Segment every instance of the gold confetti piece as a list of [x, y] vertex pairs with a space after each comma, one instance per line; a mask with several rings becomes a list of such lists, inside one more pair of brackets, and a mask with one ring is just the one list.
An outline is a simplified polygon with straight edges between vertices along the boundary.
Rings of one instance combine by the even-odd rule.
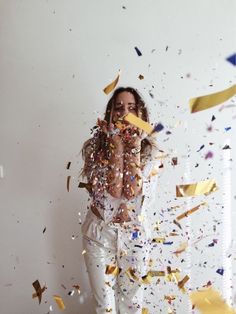
[[187, 275], [185, 275], [185, 276], [182, 280], [178, 282], [178, 286], [180, 289], [184, 288], [185, 283], [191, 278]]
[[193, 305], [203, 314], [236, 314], [236, 310], [235, 310], [226, 303], [222, 297], [219, 292], [211, 288], [204, 290], [200, 290], [193, 292], [190, 293], [190, 298]]
[[53, 297], [58, 306], [62, 311], [63, 309], [64, 311], [65, 307], [64, 303], [61, 297], [57, 295], [54, 295]]
[[137, 127], [143, 130], [148, 134], [151, 134], [153, 130], [153, 126], [152, 126], [147, 122], [138, 117], [131, 113], [129, 113], [123, 118], [127, 121], [131, 123]]
[[165, 300], [172, 301], [176, 299], [176, 296], [172, 295], [165, 295], [164, 298]]
[[188, 246], [188, 242], [185, 242], [181, 244], [179, 248], [175, 251], [172, 253], [176, 254], [177, 258], [178, 256], [178, 255], [185, 251]]
[[82, 255], [86, 254], [86, 250], [83, 250], [82, 253]]
[[148, 308], [142, 308], [142, 314], [149, 314], [149, 312]]
[[149, 175], [149, 177], [150, 177], [154, 176], [158, 174], [158, 169], [155, 168], [157, 167], [154, 167]]
[[112, 312], [112, 308], [107, 308], [106, 311], [108, 313]]
[[178, 220], [178, 221], [184, 218], [198, 210], [199, 210], [200, 207], [204, 205], [208, 205], [206, 204], [208, 203], [204, 202], [191, 209], [185, 212], [177, 217], [176, 220]]
[[77, 291], [77, 292], [80, 296], [81, 291], [80, 290], [80, 286], [78, 285], [73, 285], [73, 286]]
[[222, 91], [215, 93], [190, 99], [189, 101], [190, 111], [192, 113], [204, 110], [213, 107], [222, 103], [226, 101], [232, 97], [236, 94], [236, 85], [234, 85]]
[[32, 294], [32, 298], [34, 298], [38, 297], [39, 303], [40, 305], [42, 298], [42, 293], [46, 290], [46, 286], [45, 285], [42, 289], [41, 286], [38, 280], [37, 280], [32, 283], [32, 284], [36, 292], [37, 293]]
[[157, 276], [158, 277], [166, 276], [165, 275], [165, 271], [149, 271], [149, 274], [153, 277]]
[[144, 78], [144, 76], [140, 74], [139, 77], [140, 80], [143, 80]]
[[71, 176], [67, 176], [67, 190], [69, 193], [70, 182]]
[[113, 82], [106, 86], [103, 90], [105, 93], [105, 94], [109, 94], [116, 86], [118, 82], [120, 77], [121, 71], [119, 70], [118, 76], [116, 78]]
[[106, 265], [105, 275], [106, 274], [111, 274], [115, 276], [116, 276], [120, 273], [121, 269], [117, 266], [113, 265]]
[[71, 162], [68, 162], [67, 165], [66, 169], [69, 169], [71, 164]]
[[139, 281], [139, 278], [135, 275], [134, 271], [130, 266], [125, 272], [128, 276], [129, 278], [135, 281], [135, 280], [138, 281]]
[[152, 241], [152, 242], [161, 243], [165, 242], [166, 239], [164, 237], [160, 237], [158, 238], [154, 238]]
[[78, 186], [80, 188], [86, 188], [89, 193], [92, 191], [92, 185], [88, 183], [86, 183], [80, 182]]
[[205, 194], [203, 195], [207, 195], [211, 193], [211, 192], [215, 192], [218, 188], [216, 185], [215, 180], [211, 179], [212, 180], [206, 180], [191, 184], [179, 185], [176, 186], [176, 196], [179, 197], [195, 196]]

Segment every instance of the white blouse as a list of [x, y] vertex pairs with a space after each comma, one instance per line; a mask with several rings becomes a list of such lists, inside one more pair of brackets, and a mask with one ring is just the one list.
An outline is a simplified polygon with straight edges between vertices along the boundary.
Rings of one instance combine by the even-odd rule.
[[161, 161], [157, 157], [158, 151], [156, 143], [156, 135], [155, 135], [148, 138], [153, 146], [151, 155], [147, 160], [142, 171], [142, 191], [139, 195], [129, 201], [123, 196], [118, 199], [110, 195], [107, 191], [103, 189], [106, 178], [105, 177], [105, 168], [96, 169], [93, 163], [91, 171], [98, 171], [96, 188], [90, 193], [91, 199], [91, 205], [94, 204], [98, 210], [103, 219], [106, 224], [110, 224], [113, 218], [117, 213], [121, 203], [125, 203], [129, 210], [128, 213], [132, 221], [125, 222], [125, 229], [136, 228], [143, 230], [147, 238], [150, 239], [152, 233], [151, 226], [151, 222], [148, 218], [148, 214], [156, 205], [156, 198], [158, 187], [158, 174], [160, 170]]

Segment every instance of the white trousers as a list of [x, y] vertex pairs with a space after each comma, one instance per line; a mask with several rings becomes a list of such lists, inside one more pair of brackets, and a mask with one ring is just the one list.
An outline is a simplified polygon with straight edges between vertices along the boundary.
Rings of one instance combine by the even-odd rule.
[[[118, 314], [141, 314], [143, 301], [144, 285], [137, 280], [130, 278], [125, 272], [130, 266], [135, 268], [135, 275], [140, 277], [147, 273], [147, 267], [149, 252], [147, 243], [143, 243], [143, 240], [139, 241], [132, 239], [130, 241], [133, 245], [126, 244], [127, 251], [121, 255], [119, 249], [119, 241], [126, 241], [120, 233], [121, 227], [116, 224], [107, 224], [96, 216], [92, 211], [89, 211], [82, 226], [83, 242], [83, 247], [86, 252], [84, 255], [85, 262], [92, 291], [94, 296], [96, 307], [96, 314], [103, 314], [107, 313]], [[118, 276], [111, 274], [106, 274], [106, 265], [115, 265], [122, 269]], [[146, 248], [141, 250], [141, 246]]]

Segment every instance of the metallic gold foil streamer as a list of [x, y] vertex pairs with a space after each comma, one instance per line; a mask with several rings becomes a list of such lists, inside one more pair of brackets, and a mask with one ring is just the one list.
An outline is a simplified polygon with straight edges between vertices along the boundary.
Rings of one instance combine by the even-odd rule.
[[123, 118], [127, 121], [131, 123], [137, 127], [143, 130], [148, 134], [151, 134], [153, 130], [153, 126], [152, 126], [147, 122], [138, 117], [131, 113], [129, 113]]
[[202, 194], [207, 195], [211, 193], [211, 192], [215, 192], [218, 188], [216, 185], [215, 180], [211, 179], [212, 180], [206, 180], [191, 184], [179, 185], [176, 186], [176, 196], [179, 197], [184, 197], [202, 195]]
[[228, 305], [226, 303], [223, 299], [219, 292], [211, 288], [204, 290], [200, 290], [190, 293], [190, 298], [193, 305], [203, 314], [236, 314], [236, 310], [235, 310]]
[[106, 265], [105, 275], [106, 274], [111, 274], [115, 276], [116, 276], [120, 273], [121, 269], [117, 266], [113, 265]]
[[38, 297], [39, 303], [40, 305], [42, 298], [42, 293], [46, 290], [46, 286], [45, 285], [42, 289], [41, 286], [38, 280], [37, 280], [32, 283], [32, 284], [36, 292], [37, 293], [32, 294], [32, 298], [34, 298]]
[[135, 281], [139, 281], [139, 278], [135, 275], [134, 271], [130, 266], [125, 272], [128, 276], [129, 278]]
[[234, 85], [222, 91], [211, 94], [190, 99], [189, 102], [190, 109], [191, 113], [193, 113], [207, 109], [213, 107], [222, 103], [226, 101], [232, 97], [236, 94], [236, 85]]
[[146, 308], [142, 308], [142, 314], [149, 314], [149, 310]]
[[163, 237], [157, 237], [159, 238], [154, 238], [152, 241], [152, 242], [161, 243], [165, 242], [166, 239]]
[[115, 80], [105, 87], [103, 90], [105, 94], [109, 94], [116, 86], [119, 80], [121, 71], [119, 71], [119, 73]]
[[200, 204], [189, 210], [178, 216], [177, 216], [176, 220], [178, 220], [178, 221], [184, 218], [198, 210], [199, 210], [200, 207], [204, 205], [208, 205], [206, 204], [208, 203], [204, 202]]
[[178, 286], [180, 289], [184, 288], [185, 283], [191, 278], [187, 275], [185, 275], [185, 276], [182, 280], [178, 282]]
[[54, 295], [53, 297], [58, 306], [62, 311], [63, 309], [64, 311], [65, 307], [64, 303], [61, 297], [57, 295]]

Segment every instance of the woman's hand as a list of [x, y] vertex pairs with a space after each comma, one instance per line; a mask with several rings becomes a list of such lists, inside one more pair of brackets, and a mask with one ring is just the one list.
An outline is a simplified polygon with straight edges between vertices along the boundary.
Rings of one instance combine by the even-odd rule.
[[142, 138], [143, 132], [142, 130], [134, 126], [129, 125], [129, 126], [125, 128], [126, 129], [122, 132], [123, 134], [122, 139], [124, 143], [127, 148], [135, 148], [140, 147]]
[[102, 120], [98, 118], [97, 123], [103, 133], [104, 132], [107, 136], [107, 138], [109, 138], [111, 143], [120, 146], [122, 143], [123, 145], [121, 137], [122, 135], [120, 131], [120, 129], [116, 128], [114, 124], [113, 123], [109, 123], [105, 120]]
[[115, 223], [120, 223], [127, 222], [131, 221], [131, 219], [128, 213], [128, 209], [125, 203], [122, 203], [119, 208], [119, 211], [117, 215], [113, 218], [112, 222]]

